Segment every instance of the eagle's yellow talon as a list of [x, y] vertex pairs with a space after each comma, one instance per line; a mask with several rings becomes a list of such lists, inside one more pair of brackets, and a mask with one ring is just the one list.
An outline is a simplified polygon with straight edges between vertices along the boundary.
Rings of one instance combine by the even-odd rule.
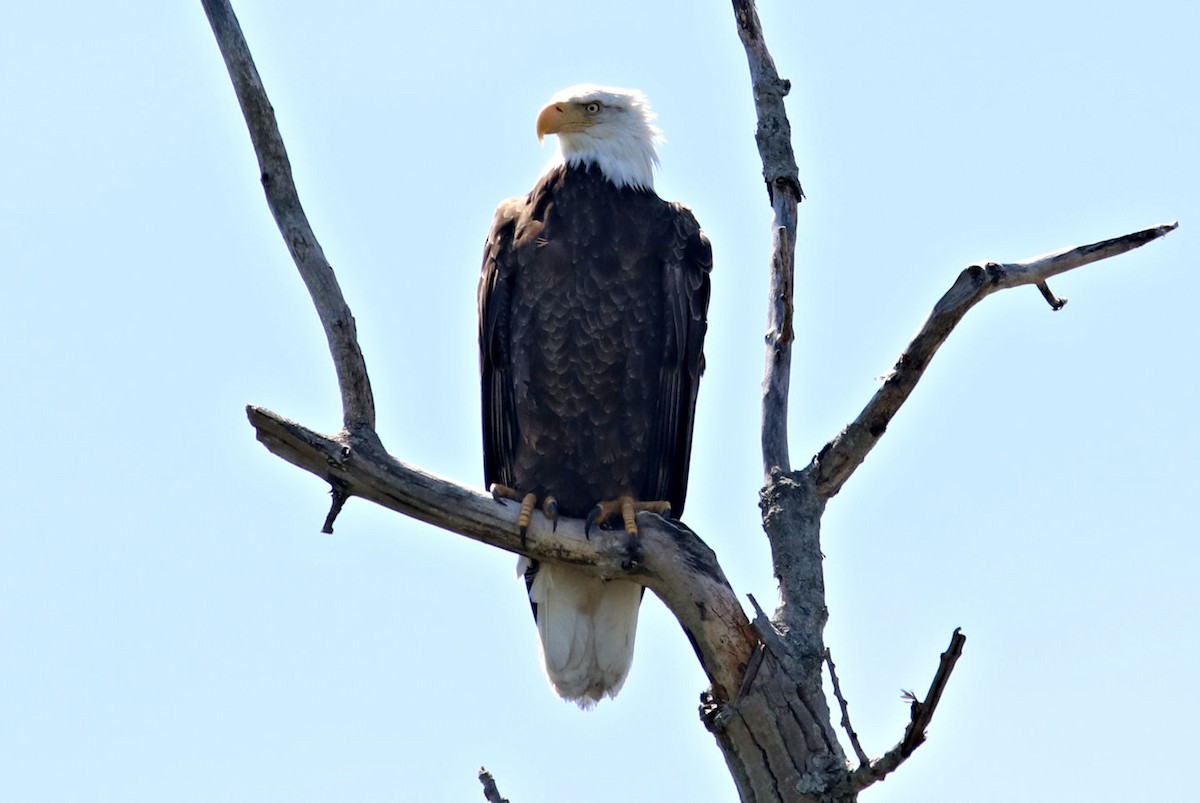
[[585, 533], [589, 531], [593, 524], [601, 524], [616, 515], [620, 515], [626, 532], [631, 535], [636, 536], [639, 532], [636, 523], [636, 513], [642, 511], [650, 511], [662, 516], [669, 516], [671, 509], [669, 501], [637, 501], [631, 496], [625, 495], [616, 499], [598, 502], [588, 515], [585, 529]]

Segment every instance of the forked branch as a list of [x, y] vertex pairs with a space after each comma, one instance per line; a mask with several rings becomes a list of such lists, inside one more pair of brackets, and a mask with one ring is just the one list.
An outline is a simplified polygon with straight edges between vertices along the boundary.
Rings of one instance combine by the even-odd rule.
[[[1047, 296], [1049, 278], [1073, 269], [1130, 251], [1165, 235], [1177, 227], [1178, 223], [1170, 223], [1094, 243], [1073, 247], [1014, 263], [989, 263], [967, 267], [938, 302], [912, 341], [901, 355], [880, 388], [855, 420], [821, 450], [806, 470], [813, 475], [818, 494], [827, 499], [835, 495], [882, 436], [893, 417], [912, 392], [937, 351], [967, 312], [988, 295], [1003, 289], [1025, 285], [1036, 285]], [[1046, 299], [1057, 309], [1065, 302], [1049, 294]]]
[[959, 629], [955, 629], [949, 647], [941, 655], [938, 668], [925, 699], [918, 701], [910, 692], [906, 695], [911, 698], [911, 719], [900, 742], [883, 756], [875, 761], [861, 764], [851, 775], [851, 787], [857, 792], [880, 780], [900, 766], [925, 740], [925, 732], [931, 721], [954, 666], [961, 655], [966, 638]]

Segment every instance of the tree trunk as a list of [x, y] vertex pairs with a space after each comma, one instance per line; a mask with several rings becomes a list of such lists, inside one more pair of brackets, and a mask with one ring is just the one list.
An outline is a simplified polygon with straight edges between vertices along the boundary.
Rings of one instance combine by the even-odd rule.
[[856, 799], [844, 755], [832, 729], [830, 714], [821, 687], [821, 657], [780, 655], [776, 649], [760, 645], [755, 653], [743, 689], [733, 702], [702, 707], [702, 718], [719, 745], [738, 790], [741, 803], [845, 803]]
[[845, 755], [838, 741], [822, 686], [823, 630], [828, 614], [824, 601], [820, 524], [824, 505], [806, 471], [790, 474], [774, 471], [761, 496], [762, 519], [772, 547], [776, 576], [780, 584], [780, 603], [770, 621], [760, 610], [754, 623], [760, 638], [736, 698], [722, 705], [712, 701], [702, 711], [702, 718], [721, 748], [743, 802], [794, 801], [837, 803], [855, 800]]

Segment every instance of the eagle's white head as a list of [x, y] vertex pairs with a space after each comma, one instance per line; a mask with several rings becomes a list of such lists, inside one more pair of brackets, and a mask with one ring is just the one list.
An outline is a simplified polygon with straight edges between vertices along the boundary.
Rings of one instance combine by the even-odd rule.
[[653, 169], [658, 163], [655, 146], [663, 140], [661, 131], [652, 124], [654, 116], [645, 97], [640, 91], [584, 84], [567, 88], [555, 94], [536, 119], [539, 142], [546, 134], [558, 134], [560, 150], [547, 167], [547, 171], [564, 163], [571, 165], [595, 164], [617, 188], [628, 186], [637, 189], [653, 189]]

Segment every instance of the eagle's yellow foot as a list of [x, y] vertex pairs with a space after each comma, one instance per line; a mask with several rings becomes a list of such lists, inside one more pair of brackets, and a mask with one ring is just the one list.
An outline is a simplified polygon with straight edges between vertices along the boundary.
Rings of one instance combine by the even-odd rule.
[[[536, 495], [532, 493], [522, 494], [517, 490], [505, 485], [493, 483], [490, 488], [490, 492], [496, 500], [509, 499], [520, 502], [521, 506], [517, 522], [522, 543], [524, 545], [528, 528], [536, 501]], [[552, 521], [552, 528], [556, 531], [558, 519], [558, 511], [556, 499], [552, 496], [547, 496], [543, 502], [542, 511], [545, 516]]]
[[669, 518], [671, 510], [670, 502], [664, 501], [636, 501], [630, 496], [626, 495], [613, 500], [601, 501], [590, 511], [585, 524], [585, 535], [589, 533], [593, 524], [601, 524], [610, 518], [619, 514], [623, 522], [625, 531], [631, 535], [638, 535], [638, 530], [635, 520], [636, 513], [640, 511], [650, 511]]

